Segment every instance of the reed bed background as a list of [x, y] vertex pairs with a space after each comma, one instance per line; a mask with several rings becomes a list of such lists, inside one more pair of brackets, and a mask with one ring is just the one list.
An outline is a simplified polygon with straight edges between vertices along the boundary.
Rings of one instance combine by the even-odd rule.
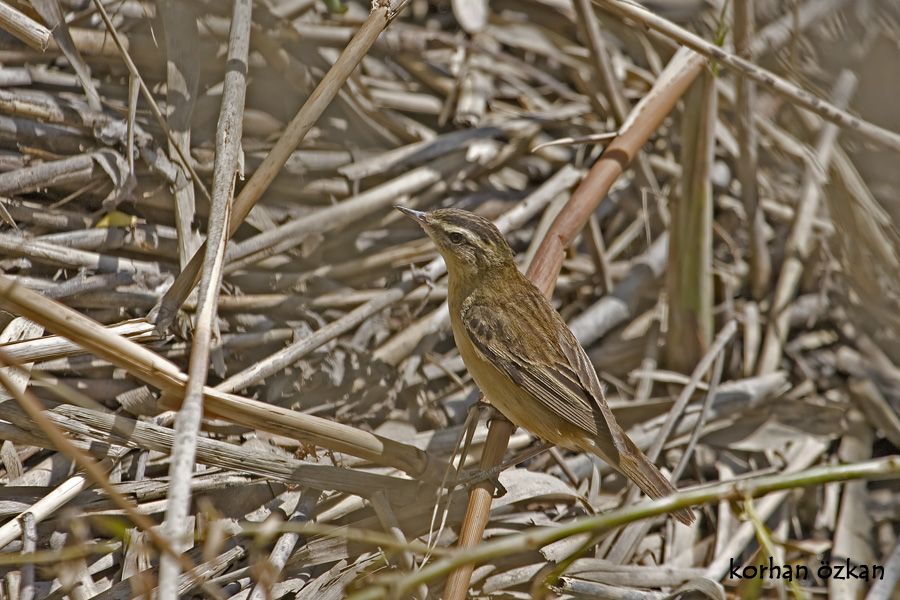
[[[900, 0], [654, 0], [645, 7], [622, 0], [377, 0], [371, 4], [338, 1], [12, 0], [0, 10], [0, 598], [511, 598], [893, 598], [900, 574], [900, 196], [900, 77]], [[672, 474], [682, 494], [649, 503], [609, 467], [587, 456], [549, 448], [503, 421], [480, 422], [466, 439], [478, 397], [449, 334], [444, 265], [418, 229], [390, 208], [394, 203], [424, 209], [455, 205], [493, 218], [518, 252], [523, 271], [548, 292], [593, 360], [617, 417], [635, 441]], [[694, 504], [698, 523], [676, 526], [665, 511]], [[802, 575], [790, 580], [747, 570], [765, 563]], [[836, 577], [845, 562], [867, 577]]]

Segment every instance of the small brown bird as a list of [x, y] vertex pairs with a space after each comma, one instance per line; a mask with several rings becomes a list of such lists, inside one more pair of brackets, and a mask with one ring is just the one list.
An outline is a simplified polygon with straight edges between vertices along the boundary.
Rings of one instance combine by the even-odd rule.
[[[513, 423], [552, 443], [571, 450], [592, 452], [635, 482], [644, 493], [653, 498], [660, 498], [675, 491], [674, 487], [627, 435], [615, 419], [605, 400], [598, 377], [585, 352], [560, 316], [539, 291], [517, 268], [512, 249], [496, 227], [488, 220], [464, 210], [446, 209], [424, 212], [396, 206], [398, 210], [415, 220], [434, 242], [445, 261], [449, 276], [448, 303], [455, 342], [469, 372], [489, 402]], [[691, 511], [683, 508], [674, 515], [686, 525], [695, 520]]]

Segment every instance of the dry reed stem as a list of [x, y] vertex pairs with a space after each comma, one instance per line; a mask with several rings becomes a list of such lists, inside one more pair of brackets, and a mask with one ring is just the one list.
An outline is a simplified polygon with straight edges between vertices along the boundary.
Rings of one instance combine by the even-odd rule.
[[[165, 33], [166, 95], [166, 117], [171, 136], [168, 146], [168, 154], [174, 158], [179, 152], [189, 156], [191, 145], [191, 119], [196, 106], [200, 74], [199, 35], [195, 10], [192, 4], [170, 0], [162, 0], [157, 3], [158, 15]], [[195, 224], [198, 218], [194, 187], [189, 184], [173, 186], [174, 222], [177, 233], [179, 265], [182, 269], [201, 245], [201, 234]], [[136, 95], [131, 92], [129, 100], [129, 126], [133, 122], [135, 114], [131, 109], [136, 109]], [[133, 77], [129, 83], [130, 92], [136, 91], [137, 83]], [[226, 80], [232, 71], [228, 69], [226, 73]]]
[[[651, 461], [656, 462], [660, 455], [665, 444], [671, 436], [676, 424], [682, 417], [699, 384], [715, 362], [721, 360], [727, 346], [737, 331], [737, 322], [729, 321], [717, 335], [707, 352], [696, 362], [688, 384], [684, 387], [666, 416], [666, 419], [656, 434], [653, 443], [646, 453]], [[617, 564], [623, 564], [629, 560], [636, 548], [639, 541], [645, 537], [650, 524], [647, 521], [631, 525], [622, 532], [606, 558]], [[640, 496], [640, 490], [632, 485], [626, 501], [631, 503]], [[698, 418], [694, 431], [696, 435], [703, 426], [702, 418]], [[716, 390], [710, 389], [706, 393], [707, 403], [712, 397]], [[677, 474], [673, 474], [671, 481], [677, 487], [678, 478]], [[688, 450], [680, 463], [686, 464]]]
[[[216, 139], [216, 156], [213, 178], [212, 198], [195, 324], [183, 401], [176, 420], [174, 440], [170, 457], [169, 482], [164, 530], [172, 544], [183, 552], [189, 545], [184, 538], [183, 524], [188, 518], [191, 495], [191, 483], [195, 462], [197, 439], [203, 412], [203, 398], [209, 366], [211, 340], [217, 317], [217, 302], [223, 276], [225, 249], [228, 238], [227, 231], [242, 139], [242, 122], [246, 92], [252, 11], [250, 0], [234, 0], [226, 64], [230, 65], [226, 73]], [[163, 556], [160, 563], [158, 590], [160, 598], [176, 598], [180, 566], [178, 562]]]
[[[164, 536], [157, 532], [155, 523], [148, 517], [140, 512], [136, 506], [117, 492], [107, 477], [107, 469], [112, 466], [111, 461], [105, 461], [107, 468], [104, 468], [71, 442], [65, 435], [56, 428], [44, 413], [38, 400], [28, 391], [20, 391], [11, 381], [4, 369], [0, 368], [0, 385], [12, 395], [29, 417], [53, 442], [54, 446], [71, 458], [85, 473], [92, 482], [102, 488], [116, 506], [127, 514], [129, 519], [147, 535], [161, 553], [179, 562], [185, 570], [192, 570], [194, 566], [192, 561], [173, 547]], [[19, 366], [10, 362], [8, 357], [0, 351], [0, 366]]]
[[130, 74], [137, 82], [158, 123], [177, 152], [181, 166], [191, 175], [192, 182], [202, 191], [205, 198], [210, 201], [210, 194], [194, 169], [192, 162], [183, 149], [174, 139], [163, 114], [133, 61], [125, 45], [100, 0], [94, 0], [94, 4], [117, 48]]
[[665, 276], [668, 313], [665, 354], [667, 368], [685, 373], [691, 371], [707, 350], [713, 336], [713, 208], [712, 183], [709, 176], [715, 154], [715, 133], [717, 117], [717, 97], [715, 89], [715, 75], [704, 71], [685, 94], [685, 106], [682, 116], [680, 161], [682, 166], [681, 193], [670, 210], [668, 263]]
[[61, 7], [58, 0], [32, 0], [31, 5], [49, 27], [52, 32], [54, 42], [63, 53], [77, 75], [80, 83], [85, 93], [89, 107], [93, 110], [101, 110], [101, 103], [99, 94], [91, 78], [91, 71], [76, 47]]
[[[813, 24], [835, 13], [848, 4], [852, 0], [808, 0], [802, 6], [787, 12], [758, 31], [749, 48], [750, 57], [737, 52], [738, 55], [748, 59], [753, 56], [762, 57], [776, 52], [797, 36], [800, 31], [806, 30]], [[735, 37], [737, 42], [738, 32], [736, 23]], [[738, 18], [736, 9], [735, 18], [737, 24]], [[752, 4], [756, 0], [746, 0]]]
[[51, 37], [51, 31], [16, 9], [6, 2], [1, 2], [0, 7], [0, 29], [4, 30], [36, 50], [43, 52], [48, 48]]
[[[451, 204], [504, 219], [556, 173], [593, 163], [617, 126], [597, 62], [611, 58], [624, 101], [633, 103], [650, 89], [676, 44], [662, 35], [626, 25], [594, 6], [538, 2], [492, 12], [489, 28], [469, 37], [423, 2], [386, 29], [274, 180], [227, 250], [209, 378], [219, 389], [200, 388], [208, 411], [197, 444], [191, 515], [199, 542], [187, 556], [238, 597], [349, 593], [381, 579], [459, 552], [443, 546], [430, 555], [416, 540], [428, 534], [436, 488], [374, 460], [312, 448], [316, 440], [376, 455], [380, 438], [335, 430], [327, 423], [261, 407], [230, 391], [429, 449], [389, 459], [413, 471], [449, 454], [473, 387], [446, 331], [445, 285], [434, 262], [421, 272], [435, 251], [384, 205], [398, 202], [422, 209]], [[743, 143], [734, 136], [741, 111], [758, 129], [760, 214], [779, 271], [805, 167], [817, 168], [811, 145], [821, 125], [819, 118], [761, 87], [754, 110], [737, 106], [734, 72], [718, 83], [717, 154], [713, 169], [717, 326], [736, 319], [742, 329], [716, 361], [709, 386], [699, 382], [695, 397], [668, 437], [666, 463], [690, 464], [679, 484], [708, 479], [731, 482], [797, 465], [842, 462], [859, 443], [880, 454], [900, 440], [895, 408], [898, 295], [894, 279], [900, 246], [890, 216], [890, 153], [857, 138], [835, 149], [820, 209], [812, 219], [813, 249], [788, 307], [789, 327], [779, 373], [736, 380], [754, 372], [770, 305], [750, 290], [749, 212], [736, 196]], [[105, 113], [89, 110], [72, 57], [52, 44], [42, 55], [7, 36], [0, 73], [0, 179], [7, 183], [0, 210], [7, 243], [2, 266], [9, 279], [105, 324], [152, 310], [179, 262], [172, 195], [185, 181], [159, 130], [93, 6], [81, 13], [62, 3], [100, 91]], [[681, 585], [697, 577], [716, 593], [741, 593], [734, 581], [706, 579], [704, 569], [753, 556], [758, 541], [796, 538], [776, 559], [816, 567], [823, 530], [842, 552], [888, 565], [892, 546], [889, 485], [866, 485], [871, 524], [846, 518], [859, 510], [859, 497], [834, 484], [759, 500], [755, 527], [742, 527], [729, 500], [707, 509], [700, 529], [677, 528], [661, 516], [622, 531], [582, 534], [591, 553], [570, 564], [577, 538], [476, 566], [471, 594], [514, 594], [540, 594], [554, 562], [555, 593], [653, 598], [686, 590]], [[641, 181], [640, 153], [591, 215], [590, 225], [567, 250], [553, 298], [609, 388], [610, 407], [639, 448], [652, 447], [689, 377], [659, 369], [670, 220], [668, 200], [690, 173], [676, 162], [683, 139], [672, 115], [642, 147], [664, 191], [651, 195]], [[165, 510], [174, 414], [187, 382], [198, 292], [193, 290], [169, 336], [152, 335], [153, 324], [141, 318], [125, 324], [138, 343], [174, 365], [172, 391], [164, 395], [131, 375], [130, 345], [115, 364], [33, 323], [18, 316], [2, 331], [0, 345], [37, 364], [27, 375], [11, 374], [45, 403], [44, 413], [79, 449], [116, 461], [107, 478], [159, 524]], [[768, 68], [792, 81], [829, 88], [841, 67], [859, 72], [861, 90], [852, 105], [870, 122], [888, 124], [894, 107], [878, 92], [893, 86], [878, 70], [896, 61], [896, 1], [803, 0], [790, 9], [767, 0], [754, 2]], [[347, 15], [326, 15], [313, 0], [275, 0], [253, 5], [253, 88], [248, 89], [243, 139], [249, 177], [368, 15], [367, 6], [350, 3]], [[0, 480], [11, 486], [0, 512], [18, 528], [6, 553], [26, 551], [29, 510], [37, 510], [39, 550], [49, 534], [89, 546], [97, 516], [131, 524], [70, 462], [10, 398], [0, 401]], [[629, 483], [583, 453], [531, 455], [527, 469], [507, 467], [539, 446], [519, 429], [494, 470], [509, 493], [487, 504], [492, 537], [633, 501], [614, 492]], [[154, 587], [159, 569], [142, 534], [99, 555], [57, 553], [58, 571], [39, 569], [33, 586], [22, 567], [4, 567], [9, 593], [41, 597], [124, 598]], [[190, 122], [194, 166], [208, 187], [214, 182], [215, 115], [228, 71], [229, 2], [193, 12], [197, 47], [203, 89]], [[193, 22], [159, 29], [160, 5], [126, 2], [109, 13], [132, 57], [163, 108], [182, 110], [159, 49], [160, 34], [193, 31]], [[550, 207], [507, 234], [526, 268], [572, 190], [557, 191]], [[475, 473], [489, 426], [481, 424], [441, 525], [458, 529], [471, 485], [487, 478]], [[310, 496], [319, 523], [348, 525], [351, 532], [393, 531], [382, 537], [273, 526], [277, 517], [298, 519], [295, 484]], [[724, 16], [708, 1], [683, 27], [706, 32]], [[661, 564], [608, 566], [609, 557], [633, 563], [636, 538]], [[90, 163], [97, 151], [121, 155], [112, 173]], [[105, 195], [117, 171], [134, 183], [124, 194]], [[236, 523], [276, 511], [247, 538]], [[200, 201], [193, 231], [205, 233], [210, 206]], [[433, 166], [432, 183], [411, 184], [411, 171]], [[184, 576], [177, 579], [178, 594], [200, 593]], [[455, 123], [479, 120], [479, 128], [459, 130]], [[118, 210], [98, 223], [98, 208]]]
[[[629, 106], [625, 99], [621, 82], [616, 78], [609, 49], [603, 36], [598, 18], [590, 0], [574, 0], [573, 6], [578, 17], [578, 24], [587, 42], [587, 46], [590, 53], [591, 65], [601, 83], [601, 87], [610, 105], [617, 126], [621, 126], [628, 118]], [[637, 151], [635, 172], [637, 183], [655, 195], [661, 190], [645, 152]], [[598, 114], [603, 114], [604, 110], [598, 110]]]
[[701, 55], [685, 50], [675, 54], [653, 87], [632, 110], [618, 137], [609, 144], [600, 158], [575, 190], [570, 200], [554, 221], [548, 234], [542, 241], [528, 272], [529, 277], [547, 296], [551, 293], [564, 256], [565, 250], [581, 230], [592, 212], [641, 147], [654, 132], [707, 62]]
[[[755, 84], [742, 75], [738, 74], [735, 91], [736, 99], [736, 133], [740, 151], [737, 164], [737, 174], [741, 184], [741, 196], [747, 215], [750, 262], [750, 288], [755, 299], [762, 300], [768, 291], [771, 274], [771, 260], [765, 240], [765, 217], [759, 202], [758, 165], [758, 136], [754, 119], [756, 107], [756, 93]], [[754, 60], [753, 50], [755, 43], [764, 38], [760, 35], [754, 39], [755, 16], [755, 0], [737, 0], [734, 6], [734, 41], [736, 54], [749, 61]]]

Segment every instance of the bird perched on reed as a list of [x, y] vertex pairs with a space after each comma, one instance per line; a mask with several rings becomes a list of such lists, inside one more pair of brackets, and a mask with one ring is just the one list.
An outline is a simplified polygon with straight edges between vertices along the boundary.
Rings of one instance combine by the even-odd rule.
[[[675, 492], [674, 487], [627, 435], [615, 419], [605, 400], [598, 377], [585, 352], [563, 320], [539, 291], [517, 268], [513, 251], [499, 231], [491, 222], [470, 212], [456, 209], [443, 209], [427, 212], [396, 206], [398, 210], [415, 220], [432, 240], [445, 260], [449, 277], [448, 302], [455, 342], [470, 374], [488, 401], [513, 423], [552, 443], [568, 449], [592, 452], [636, 483], [643, 492], [654, 499]], [[694, 519], [691, 511], [683, 508], [674, 515], [686, 525]]]

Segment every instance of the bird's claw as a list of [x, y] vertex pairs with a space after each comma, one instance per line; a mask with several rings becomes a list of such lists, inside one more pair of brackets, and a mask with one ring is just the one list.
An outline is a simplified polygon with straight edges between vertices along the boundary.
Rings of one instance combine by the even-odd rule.
[[498, 499], [504, 497], [508, 492], [504, 485], [500, 482], [498, 474], [488, 478], [488, 482], [494, 485], [494, 490], [492, 494], [492, 499]]
[[461, 483], [466, 486], [471, 486], [486, 483], [493, 486], [492, 498], [496, 499], [505, 496], [508, 492], [507, 488], [500, 482], [499, 477], [500, 470], [499, 466], [489, 469], [484, 469], [472, 472], [467, 476], [465, 480]]
[[487, 414], [486, 420], [489, 423], [494, 420], [507, 420], [505, 416], [493, 405], [485, 400], [482, 395], [478, 400], [469, 407], [469, 412], [475, 412], [480, 415], [483, 412]]

